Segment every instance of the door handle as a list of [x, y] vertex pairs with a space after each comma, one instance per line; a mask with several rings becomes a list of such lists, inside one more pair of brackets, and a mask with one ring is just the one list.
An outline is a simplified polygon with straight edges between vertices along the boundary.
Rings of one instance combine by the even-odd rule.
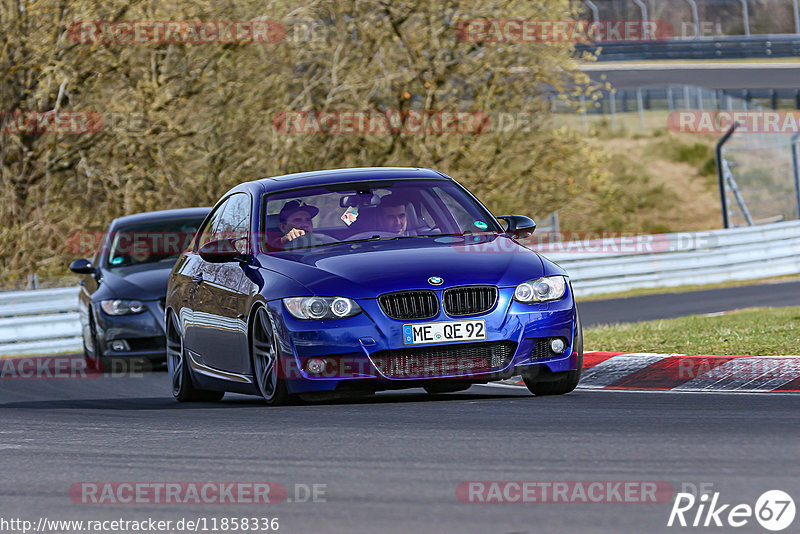
[[199, 274], [192, 277], [192, 281], [197, 284], [199, 284], [203, 282], [203, 278], [202, 274]]

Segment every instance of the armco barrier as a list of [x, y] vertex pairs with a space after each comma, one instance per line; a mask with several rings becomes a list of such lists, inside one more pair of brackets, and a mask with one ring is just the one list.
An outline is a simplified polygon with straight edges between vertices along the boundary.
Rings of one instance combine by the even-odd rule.
[[704, 284], [796, 274], [800, 273], [800, 220], [767, 225], [688, 233], [665, 234], [652, 237], [657, 252], [628, 254], [614, 250], [622, 248], [622, 238], [607, 240], [600, 246], [577, 242], [565, 243], [550, 248], [564, 251], [544, 252], [545, 256], [557, 262], [569, 272], [577, 296], [617, 292], [640, 288], [668, 287], [691, 284]]
[[[599, 245], [595, 242], [569, 242], [552, 245], [543, 254], [563, 266], [569, 273], [577, 296], [617, 292], [639, 288], [665, 287], [751, 279], [800, 273], [800, 220], [760, 226], [708, 231], [647, 236], [654, 243], [653, 252], [624, 253], [624, 238], [604, 239]], [[78, 287], [0, 293], [0, 355], [40, 354], [74, 352], [82, 351], [77, 304]]]
[[600, 50], [598, 61], [664, 60], [673, 59], [725, 59], [791, 57], [800, 55], [800, 34], [775, 34], [774, 35], [728, 36], [702, 37], [698, 39], [673, 39], [660, 41], [620, 42], [603, 42], [576, 45], [576, 51], [580, 53], [587, 51], [595, 53]]
[[78, 310], [78, 287], [27, 291], [0, 292], [0, 356], [8, 355], [67, 353], [80, 352], [82, 348]]

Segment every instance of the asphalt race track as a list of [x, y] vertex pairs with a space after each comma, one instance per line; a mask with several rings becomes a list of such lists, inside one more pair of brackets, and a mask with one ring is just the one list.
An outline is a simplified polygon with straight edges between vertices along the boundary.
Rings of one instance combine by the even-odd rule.
[[765, 284], [704, 290], [681, 293], [672, 293], [648, 295], [616, 299], [582, 301], [578, 297], [578, 305], [584, 327], [588, 327], [600, 324], [623, 323], [671, 318], [699, 314], [715, 313], [743, 308], [768, 306], [773, 307], [800, 306], [800, 281], [778, 282]]
[[[797, 444], [800, 437], [800, 396], [787, 394], [631, 392], [580, 389], [564, 397], [532, 397], [524, 388], [502, 385], [475, 386], [463, 393], [429, 396], [422, 389], [379, 394], [375, 397], [268, 409], [257, 398], [228, 394], [220, 404], [179, 404], [172, 399], [166, 372], [81, 379], [0, 379], [0, 497], [4, 504], [4, 519], [40, 520], [187, 520], [277, 516], [281, 532], [478, 532], [675, 532], [667, 524], [676, 491], [701, 487], [718, 494], [721, 503], [754, 505], [760, 494], [776, 488], [800, 497], [800, 467], [797, 462]], [[761, 285], [580, 303], [584, 325], [671, 317], [761, 305], [784, 306], [799, 304], [800, 280]], [[84, 504], [69, 491], [83, 482], [173, 483], [178, 482], [280, 482], [287, 490], [287, 501], [271, 504]], [[667, 499], [654, 503], [590, 503], [584, 502], [462, 503], [455, 489], [467, 481], [522, 481], [546, 483], [565, 481], [657, 481], [672, 487]], [[308, 502], [309, 489], [317, 485], [317, 502]], [[747, 532], [761, 528], [752, 519]]]
[[[666, 481], [678, 492], [683, 484], [712, 484], [722, 503], [754, 503], [765, 490], [781, 489], [796, 497], [800, 494], [800, 468], [797, 462], [799, 395], [637, 393], [579, 390], [563, 397], [532, 397], [524, 389], [500, 386], [474, 386], [464, 393], [430, 397], [420, 390], [379, 394], [375, 398], [269, 409], [254, 398], [232, 395], [215, 404], [180, 405], [171, 399], [167, 374], [163, 373], [78, 380], [3, 380], [0, 384], [0, 465], [5, 518], [40, 519], [127, 520], [232, 517], [279, 517], [280, 532], [665, 532], [672, 501], [656, 503], [463, 503], [456, 496], [457, 485], [464, 481]], [[270, 505], [207, 505], [75, 504], [67, 494], [71, 485], [86, 481], [117, 482], [237, 481], [281, 482], [292, 500], [296, 485], [324, 484], [325, 502], [286, 502]]]

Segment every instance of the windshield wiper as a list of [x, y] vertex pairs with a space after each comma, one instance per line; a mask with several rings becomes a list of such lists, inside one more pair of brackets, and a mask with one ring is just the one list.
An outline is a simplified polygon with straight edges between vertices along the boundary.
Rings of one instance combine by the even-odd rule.
[[349, 240], [338, 242], [341, 243], [353, 243], [368, 242], [388, 240], [394, 240], [411, 237], [419, 237], [417, 236], [397, 236], [385, 237], [374, 235], [373, 237], [355, 240]]
[[467, 230], [461, 233], [454, 233], [432, 234], [426, 234], [415, 236], [413, 237], [462, 237], [474, 234], [471, 230]]

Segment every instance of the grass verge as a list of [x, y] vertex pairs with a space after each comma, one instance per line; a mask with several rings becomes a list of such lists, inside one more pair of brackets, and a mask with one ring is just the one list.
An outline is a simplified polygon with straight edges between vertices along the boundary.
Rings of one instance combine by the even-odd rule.
[[800, 354], [800, 307], [780, 308], [750, 308], [713, 316], [697, 315], [674, 319], [617, 325], [610, 325], [588, 328], [584, 331], [584, 343], [588, 350], [604, 350], [618, 352], [641, 352], [720, 355], [749, 355], [756, 356]]

